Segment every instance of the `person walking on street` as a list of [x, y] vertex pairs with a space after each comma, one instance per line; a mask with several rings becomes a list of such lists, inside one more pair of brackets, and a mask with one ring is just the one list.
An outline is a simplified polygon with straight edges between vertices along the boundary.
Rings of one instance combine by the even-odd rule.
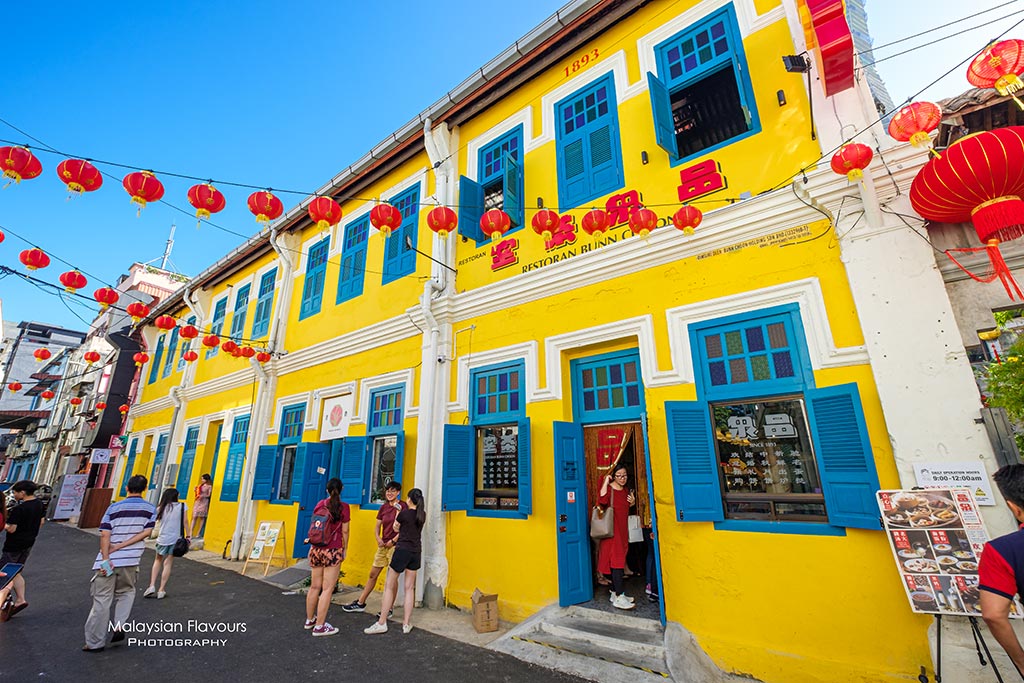
[[359, 598], [348, 604], [341, 606], [344, 612], [363, 612], [366, 607], [366, 601], [376, 586], [377, 580], [382, 570], [386, 570], [394, 554], [397, 540], [397, 533], [394, 528], [394, 523], [398, 514], [407, 507], [400, 499], [401, 484], [395, 480], [385, 485], [384, 494], [386, 501], [379, 509], [376, 516], [375, 533], [377, 545], [377, 550], [370, 570], [368, 579]]
[[636, 500], [632, 492], [626, 488], [628, 481], [628, 470], [624, 467], [617, 467], [614, 471], [614, 476], [606, 475], [599, 494], [598, 504], [613, 509], [613, 536], [601, 540], [598, 555], [598, 571], [603, 575], [611, 575], [612, 585], [610, 600], [614, 607], [625, 610], [634, 609], [634, 600], [624, 594], [624, 573], [629, 544], [628, 533], [628, 522], [629, 510]]
[[[190, 526], [187, 522], [187, 506], [178, 500], [179, 494], [176, 488], [169, 488], [164, 491], [158, 506], [156, 519], [162, 524], [157, 538], [155, 550], [156, 554], [152, 568], [150, 584], [143, 594], [143, 598], [152, 598], [163, 599], [166, 595], [165, 589], [171, 573], [174, 558], [173, 551], [176, 541], [183, 536], [190, 540], [189, 532]], [[160, 579], [159, 592], [156, 587], [158, 577]]]
[[198, 538], [203, 536], [206, 519], [208, 515], [209, 505], [212, 493], [212, 480], [210, 474], [203, 474], [194, 492], [194, 500], [192, 520], [192, 533], [190, 537], [196, 537]]
[[387, 618], [396, 600], [398, 585], [398, 575], [404, 572], [403, 633], [408, 634], [412, 629], [411, 620], [415, 599], [416, 574], [421, 565], [421, 535], [426, 516], [422, 491], [415, 487], [408, 493], [408, 507], [397, 514], [393, 527], [398, 534], [395, 550], [389, 566], [390, 570], [387, 575], [381, 611], [376, 622], [363, 631], [367, 634], [376, 634], [388, 632]]
[[[18, 502], [4, 521], [4, 528], [7, 533], [0, 557], [0, 567], [8, 563], [26, 564], [45, 517], [45, 505], [35, 497], [36, 484], [28, 480], [20, 480], [11, 487], [12, 495]], [[0, 592], [0, 621], [6, 621], [27, 607], [26, 584], [22, 571], [13, 578], [10, 585]]]
[[110, 643], [122, 642], [126, 636], [122, 625], [129, 619], [136, 593], [135, 586], [138, 573], [138, 566], [145, 549], [145, 539], [151, 535], [156, 523], [156, 508], [141, 496], [147, 489], [148, 481], [144, 475], [133, 475], [127, 482], [127, 497], [110, 505], [103, 516], [100, 526], [100, 550], [93, 564], [94, 574], [91, 581], [92, 608], [85, 624], [85, 644], [82, 649], [86, 652], [98, 652], [104, 650], [110, 622], [110, 610], [114, 608], [114, 633]]
[[333, 478], [328, 481], [326, 489], [329, 497], [318, 502], [313, 511], [313, 525], [323, 519], [324, 529], [320, 536], [322, 540], [317, 544], [312, 544], [308, 556], [311, 569], [311, 583], [306, 599], [306, 620], [303, 628], [312, 629], [312, 636], [329, 636], [337, 634], [339, 630], [326, 621], [331, 599], [339, 578], [340, 566], [346, 556], [349, 534], [350, 509], [347, 503], [341, 502], [340, 497], [343, 486], [339, 479]]

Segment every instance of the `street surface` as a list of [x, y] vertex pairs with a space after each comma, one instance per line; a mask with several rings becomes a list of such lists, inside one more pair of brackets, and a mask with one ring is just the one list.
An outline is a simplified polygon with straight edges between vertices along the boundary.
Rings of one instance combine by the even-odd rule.
[[[313, 638], [304, 628], [304, 595], [283, 595], [281, 589], [222, 569], [178, 557], [164, 600], [142, 599], [154, 553], [148, 549], [141, 564], [132, 622], [165, 628], [164, 632], [127, 634], [129, 639], [227, 641], [199, 646], [119, 644], [98, 653], [82, 653], [84, 623], [91, 607], [89, 584], [93, 559], [98, 549], [98, 537], [49, 522], [43, 527], [25, 571], [29, 607], [0, 626], [0, 681], [89, 681], [146, 683], [171, 680], [272, 682], [309, 680], [315, 675], [327, 680], [371, 682], [389, 680], [421, 683], [494, 682], [567, 683], [580, 680], [418, 629], [403, 636], [400, 621], [391, 621], [388, 634], [365, 636], [361, 630], [373, 621], [372, 614], [344, 614], [338, 605], [332, 606], [329, 621], [341, 630], [336, 636]], [[236, 632], [208, 631], [209, 625]]]

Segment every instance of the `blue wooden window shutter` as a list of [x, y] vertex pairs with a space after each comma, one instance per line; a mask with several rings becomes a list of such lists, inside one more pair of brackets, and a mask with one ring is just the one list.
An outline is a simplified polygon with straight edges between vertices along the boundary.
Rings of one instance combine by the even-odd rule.
[[156, 381], [160, 365], [163, 357], [165, 340], [166, 335], [161, 335], [158, 339], [153, 358], [151, 360], [151, 366], [148, 381], [150, 384]]
[[668, 431], [669, 450], [671, 459], [677, 515], [680, 521], [724, 521], [724, 513], [717, 458], [707, 404], [702, 402], [665, 402]]
[[128, 455], [122, 480], [122, 484], [119, 495], [123, 497], [128, 493], [126, 488], [128, 479], [134, 474], [133, 469], [136, 458], [138, 445], [138, 439], [133, 439], [130, 444]]
[[882, 529], [875, 494], [880, 488], [873, 455], [864, 420], [862, 405], [856, 383], [806, 390], [805, 397], [814, 443], [814, 448], [826, 504], [829, 523], [836, 526], [870, 529]]
[[458, 230], [461, 235], [476, 242], [478, 246], [490, 238], [484, 235], [480, 225], [480, 221], [484, 212], [484, 193], [483, 186], [465, 176], [460, 176]]
[[650, 94], [656, 138], [657, 144], [665, 150], [673, 160], [678, 158], [678, 148], [670, 96], [667, 86], [652, 73], [648, 71], [647, 76]]
[[258, 292], [251, 333], [252, 339], [258, 339], [268, 334], [276, 281], [277, 269], [275, 268], [261, 276]]
[[389, 200], [400, 211], [403, 218], [401, 225], [390, 234], [385, 243], [384, 265], [382, 279], [383, 285], [414, 273], [417, 255], [415, 249], [418, 245], [419, 217], [419, 187], [418, 185]]
[[617, 108], [613, 78], [609, 75], [556, 104], [556, 143], [558, 175], [559, 206], [563, 209], [572, 208], [621, 188], [624, 184]]
[[445, 424], [444, 432], [442, 499], [442, 509], [448, 511], [472, 509], [474, 502], [475, 428], [470, 425], [461, 425]]
[[175, 365], [176, 359], [176, 355], [179, 339], [179, 327], [176, 326], [170, 333], [170, 339], [168, 345], [167, 353], [162, 370], [161, 377], [168, 377]]
[[230, 335], [233, 340], [238, 341], [244, 338], [244, 330], [250, 291], [251, 287], [247, 284], [239, 289], [236, 298], [235, 306], [233, 310], [231, 331]]
[[512, 227], [522, 226], [524, 219], [524, 204], [522, 195], [523, 187], [523, 173], [521, 165], [509, 154], [505, 154], [503, 160], [504, 167], [503, 172], [504, 176], [503, 187], [503, 209], [510, 218]]
[[199, 427], [195, 426], [187, 430], [183, 448], [181, 464], [180, 464], [176, 486], [182, 499], [187, 498], [187, 490], [190, 482], [192, 469], [197, 446], [199, 431]]
[[343, 244], [343, 251], [336, 300], [336, 304], [355, 298], [363, 293], [369, 224], [369, 218], [365, 217], [359, 220], [351, 222], [346, 226]]
[[290, 491], [290, 501], [301, 503], [301, 499], [305, 473], [305, 464], [307, 457], [307, 452], [311, 445], [319, 446], [319, 443], [315, 444], [307, 443], [300, 443], [296, 448], [295, 460], [293, 466], [291, 490]]
[[[192, 343], [192, 339], [187, 339], [181, 346], [181, 351], [178, 355], [177, 366], [176, 370], [179, 371], [183, 370], [186, 364], [184, 357], [185, 353], [190, 350]], [[187, 319], [186, 324], [194, 326], [196, 323], [196, 316], [191, 316]]]
[[259, 447], [256, 466], [254, 473], [251, 500], [271, 500], [276, 462], [279, 449], [275, 446], [268, 445]]
[[341, 449], [340, 478], [343, 484], [343, 490], [341, 496], [342, 501], [351, 504], [361, 504], [363, 500], [363, 492], [367, 468], [368, 448], [368, 439], [364, 437], [345, 437]]
[[328, 256], [329, 240], [331, 238], [327, 237], [309, 248], [307, 258], [307, 264], [299, 315], [300, 320], [318, 313], [321, 308]]
[[[224, 297], [215, 304], [214, 311], [211, 323], [211, 334], [216, 335], [220, 335], [223, 330], [223, 325], [226, 317], [227, 305], [227, 297]], [[207, 359], [211, 358], [217, 354], [219, 346], [207, 349], [206, 356]]]
[[518, 421], [518, 475], [517, 473], [519, 492], [519, 512], [525, 515], [532, 515], [532, 479], [531, 456], [531, 434], [529, 417]]

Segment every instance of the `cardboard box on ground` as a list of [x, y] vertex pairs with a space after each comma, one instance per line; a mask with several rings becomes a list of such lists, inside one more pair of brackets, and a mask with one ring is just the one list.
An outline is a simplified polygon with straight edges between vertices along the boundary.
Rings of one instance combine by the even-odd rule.
[[498, 630], [498, 594], [486, 594], [482, 592], [477, 587], [472, 595], [473, 623], [475, 630], [479, 633], [493, 632]]

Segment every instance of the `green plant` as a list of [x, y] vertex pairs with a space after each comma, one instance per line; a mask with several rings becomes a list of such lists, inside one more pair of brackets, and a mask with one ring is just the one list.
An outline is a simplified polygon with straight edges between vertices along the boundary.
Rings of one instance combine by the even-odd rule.
[[1024, 340], [1012, 346], [1001, 362], [993, 362], [988, 365], [988, 405], [1005, 408], [1009, 416], [1016, 421], [1024, 420]]
[[1010, 309], [1012, 310], [998, 311], [994, 312], [994, 318], [999, 329], [1004, 329], [1012, 319], [1024, 316], [1024, 310], [1020, 309]]

